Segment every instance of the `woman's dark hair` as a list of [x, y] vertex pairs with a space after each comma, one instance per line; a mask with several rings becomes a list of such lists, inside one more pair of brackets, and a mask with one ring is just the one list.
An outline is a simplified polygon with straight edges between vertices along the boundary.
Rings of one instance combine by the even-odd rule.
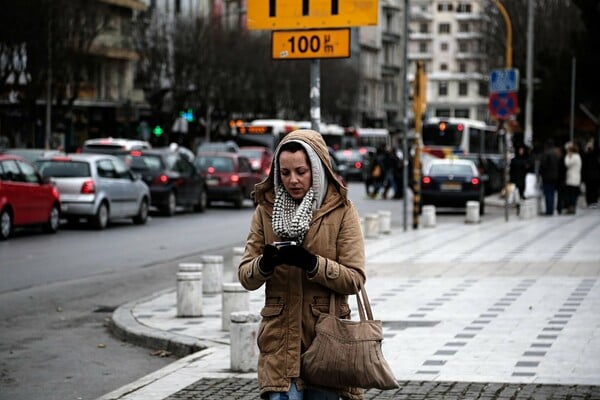
[[279, 152], [277, 154], [277, 161], [276, 159], [278, 169], [280, 169], [279, 158], [281, 154], [283, 151], [287, 151], [292, 153], [296, 153], [298, 151], [302, 151], [304, 154], [306, 159], [309, 166], [310, 168], [311, 164], [310, 157], [309, 157], [307, 152], [303, 145], [301, 143], [294, 141], [290, 141], [281, 145]]

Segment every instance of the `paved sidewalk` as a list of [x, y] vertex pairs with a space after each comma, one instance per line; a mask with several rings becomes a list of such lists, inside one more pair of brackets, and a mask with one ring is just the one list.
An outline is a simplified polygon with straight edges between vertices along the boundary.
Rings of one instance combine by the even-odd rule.
[[[600, 399], [600, 249], [600, 210], [580, 209], [575, 216], [538, 217], [525, 220], [514, 217], [509, 221], [483, 219], [481, 224], [444, 223], [432, 228], [404, 231], [396, 228], [388, 235], [366, 241], [368, 281], [366, 285], [376, 318], [383, 320], [385, 340], [382, 349], [402, 387], [395, 391], [368, 390], [365, 399], [405, 398], [410, 399]], [[100, 398], [129, 400], [245, 398], [258, 399], [256, 373], [236, 374], [229, 370], [229, 333], [221, 330], [221, 295], [203, 297], [204, 316], [199, 318], [177, 318], [175, 288], [120, 307], [113, 315], [114, 330], [128, 340], [156, 349], [163, 349], [182, 355], [191, 353], [168, 366]], [[262, 304], [261, 290], [251, 293], [251, 309], [259, 313]], [[232, 266], [226, 266], [225, 281], [232, 280]]]

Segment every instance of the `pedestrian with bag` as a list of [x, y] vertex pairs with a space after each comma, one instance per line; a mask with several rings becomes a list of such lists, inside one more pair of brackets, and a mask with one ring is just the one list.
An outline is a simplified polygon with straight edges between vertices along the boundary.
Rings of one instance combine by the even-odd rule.
[[567, 198], [567, 214], [575, 214], [577, 205], [578, 198], [580, 193], [582, 160], [579, 154], [578, 146], [574, 143], [568, 143], [567, 148], [567, 153], [564, 160], [566, 171], [566, 181], [565, 179]]
[[269, 176], [255, 187], [254, 194], [257, 206], [252, 218], [244, 252], [238, 270], [239, 282], [248, 290], [257, 290], [265, 285], [265, 303], [261, 313], [262, 318], [257, 337], [259, 350], [258, 377], [261, 398], [273, 400], [286, 399], [307, 400], [362, 399], [362, 389], [355, 387], [335, 388], [312, 386], [303, 377], [302, 357], [317, 336], [315, 327], [320, 315], [330, 311], [330, 303], [335, 303], [334, 313], [338, 318], [350, 319], [349, 295], [356, 294], [365, 282], [365, 251], [358, 212], [347, 196], [347, 189], [336, 180], [330, 162], [326, 145], [319, 133], [312, 130], [297, 130], [285, 136], [275, 152]]

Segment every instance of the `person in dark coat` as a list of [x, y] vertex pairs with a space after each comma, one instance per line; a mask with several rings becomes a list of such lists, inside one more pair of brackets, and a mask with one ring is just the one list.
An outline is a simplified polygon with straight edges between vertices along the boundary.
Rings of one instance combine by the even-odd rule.
[[555, 197], [559, 180], [559, 167], [560, 161], [553, 141], [550, 138], [546, 143], [544, 152], [541, 157], [540, 166], [540, 175], [542, 179], [542, 186], [545, 199], [545, 215], [553, 215], [555, 202]]
[[525, 185], [526, 177], [527, 173], [531, 172], [532, 168], [532, 164], [528, 154], [527, 148], [523, 145], [519, 145], [516, 149], [516, 153], [514, 158], [510, 161], [510, 182], [514, 184], [517, 188], [521, 199], [524, 199]]
[[582, 158], [582, 178], [585, 185], [585, 191], [586, 205], [590, 208], [598, 208], [598, 192], [600, 184], [600, 152], [594, 145], [594, 140], [592, 137], [586, 144]]

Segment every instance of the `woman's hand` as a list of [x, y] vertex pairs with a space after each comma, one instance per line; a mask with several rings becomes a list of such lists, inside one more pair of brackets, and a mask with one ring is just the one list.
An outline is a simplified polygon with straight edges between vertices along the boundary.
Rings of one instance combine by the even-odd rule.
[[279, 250], [279, 255], [283, 263], [289, 264], [296, 267], [304, 269], [310, 277], [317, 273], [318, 266], [317, 257], [313, 254], [301, 246], [295, 245], [281, 247]]
[[274, 270], [274, 268], [282, 263], [278, 248], [271, 244], [264, 245], [263, 254], [259, 262], [259, 272], [264, 276], [268, 276], [272, 274]]

